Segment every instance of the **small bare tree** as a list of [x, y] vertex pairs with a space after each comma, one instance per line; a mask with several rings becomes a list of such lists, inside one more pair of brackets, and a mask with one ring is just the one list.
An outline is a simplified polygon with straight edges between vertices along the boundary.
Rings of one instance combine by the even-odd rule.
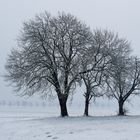
[[118, 115], [125, 115], [126, 111], [125, 113], [124, 105], [125, 101], [127, 101], [130, 96], [131, 95], [136, 94], [134, 95], [138, 94], [139, 87], [140, 85], [140, 62], [138, 58], [130, 57], [130, 53], [131, 51], [130, 46], [127, 40], [120, 40], [117, 42], [120, 42], [118, 46], [118, 50], [115, 50], [117, 51], [113, 53], [112, 58], [112, 62], [108, 70], [108, 75], [106, 80], [107, 86], [107, 96], [110, 97], [115, 98], [118, 102], [119, 108]]
[[48, 88], [54, 88], [57, 94], [59, 101], [61, 112], [61, 116], [68, 116], [67, 107], [66, 105], [69, 94], [70, 94], [75, 86], [75, 83], [79, 80], [80, 62], [81, 61], [80, 56], [80, 51], [82, 51], [87, 47], [90, 42], [92, 35], [89, 28], [75, 17], [69, 14], [62, 13], [55, 17], [50, 16], [46, 11], [45, 13], [37, 16], [34, 20], [30, 20], [29, 22], [25, 22], [23, 29], [18, 41], [18, 46], [19, 46], [16, 50], [12, 50], [7, 62], [6, 67], [7, 72], [6, 79], [12, 83], [16, 85], [17, 89], [24, 91], [24, 95], [32, 95], [37, 92], [41, 93], [46, 93]]

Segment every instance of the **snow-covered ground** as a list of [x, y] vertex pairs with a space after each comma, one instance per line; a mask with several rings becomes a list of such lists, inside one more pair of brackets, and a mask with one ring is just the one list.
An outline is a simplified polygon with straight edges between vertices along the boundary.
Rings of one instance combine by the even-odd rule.
[[83, 117], [82, 114], [82, 110], [81, 108], [77, 108], [75, 109], [69, 108], [69, 110], [71, 117], [62, 118], [58, 116], [60, 111], [56, 108], [51, 107], [49, 108], [8, 108], [4, 107], [6, 108], [0, 108], [0, 140], [56, 140], [111, 140], [140, 140], [140, 116], [138, 115], [121, 117], [115, 116], [116, 111], [115, 113], [114, 111], [110, 109], [110, 111], [105, 108], [96, 107], [95, 109], [94, 116], [90, 117]]

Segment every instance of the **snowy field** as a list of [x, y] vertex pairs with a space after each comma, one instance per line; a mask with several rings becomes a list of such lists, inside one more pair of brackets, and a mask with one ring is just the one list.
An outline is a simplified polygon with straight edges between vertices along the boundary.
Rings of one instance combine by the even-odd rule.
[[[82, 109], [77, 109], [79, 108], [72, 110], [70, 107], [69, 112], [71, 113], [71, 117], [62, 118], [58, 116], [59, 114], [59, 110], [54, 108], [47, 108], [49, 109], [43, 108], [15, 108], [17, 109], [9, 108], [0, 108], [0, 140], [56, 140], [111, 140], [140, 140], [140, 116], [138, 115], [131, 116], [131, 115], [123, 117], [121, 117], [115, 116], [115, 112], [112, 110], [113, 111], [108, 111], [99, 107], [95, 109], [94, 116], [90, 117], [83, 117], [82, 114]], [[75, 115], [78, 114], [78, 116]], [[106, 114], [104, 113], [107, 112]]]

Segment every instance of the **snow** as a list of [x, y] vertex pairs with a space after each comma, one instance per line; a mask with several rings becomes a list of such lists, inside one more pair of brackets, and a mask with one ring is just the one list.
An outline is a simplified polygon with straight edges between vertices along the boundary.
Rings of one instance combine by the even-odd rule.
[[[140, 138], [140, 117], [139, 115], [135, 115], [131, 116], [132, 115], [121, 117], [115, 116], [116, 111], [113, 116], [112, 110], [107, 114], [111, 116], [104, 115], [105, 110], [97, 108], [94, 114], [94, 116], [90, 117], [88, 117], [80, 116], [82, 112], [77, 108], [73, 110], [71, 108], [69, 109], [71, 113], [71, 117], [68, 117], [62, 118], [58, 116], [59, 112], [60, 111], [56, 108], [51, 107], [49, 108], [14, 108], [16, 109], [10, 108], [0, 108], [0, 140], [56, 140], [111, 140], [139, 140]], [[96, 116], [99, 114], [101, 116]], [[75, 115], [78, 114], [78, 116]], [[102, 111], [102, 116], [101, 114]]]

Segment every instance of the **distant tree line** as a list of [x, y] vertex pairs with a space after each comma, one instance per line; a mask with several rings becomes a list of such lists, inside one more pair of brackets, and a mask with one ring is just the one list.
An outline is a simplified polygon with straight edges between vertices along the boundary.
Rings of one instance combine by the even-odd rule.
[[0, 106], [4, 107], [5, 106], [13, 107], [14, 106], [18, 107], [22, 106], [27, 107], [46, 107], [47, 106], [45, 102], [34, 102], [24, 101], [20, 101], [16, 100], [18, 101], [8, 100], [0, 100]]
[[67, 101], [69, 97], [79, 85], [84, 85], [87, 89], [80, 94], [85, 96], [85, 104], [84, 115], [88, 116], [89, 104], [92, 98], [100, 97], [104, 96], [108, 98], [114, 98], [118, 103], [119, 108], [118, 115], [125, 115], [124, 103], [125, 103], [131, 95], [139, 95], [140, 83], [140, 61], [138, 57], [132, 55], [132, 49], [129, 41], [124, 38], [121, 38], [113, 32], [106, 30], [97, 29], [92, 31], [89, 26], [82, 22], [74, 16], [70, 14], [60, 13], [56, 16], [52, 16], [46, 12], [35, 17], [35, 18], [23, 23], [23, 27], [18, 38], [17, 48], [13, 49], [8, 57], [7, 62], [5, 67], [7, 71], [5, 79], [15, 86], [16, 91], [21, 91], [20, 94], [31, 96], [34, 94], [47, 95], [54, 94], [50, 91], [55, 91], [59, 101], [61, 116], [68, 116], [67, 105]]

